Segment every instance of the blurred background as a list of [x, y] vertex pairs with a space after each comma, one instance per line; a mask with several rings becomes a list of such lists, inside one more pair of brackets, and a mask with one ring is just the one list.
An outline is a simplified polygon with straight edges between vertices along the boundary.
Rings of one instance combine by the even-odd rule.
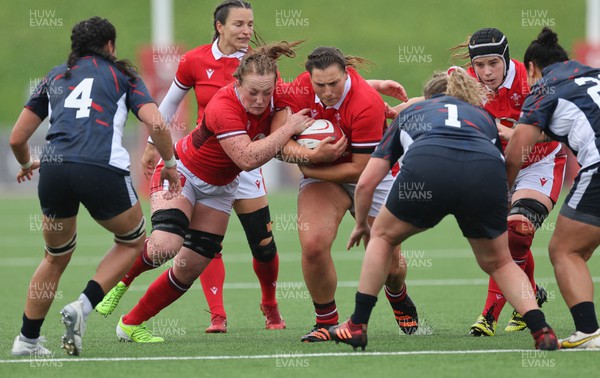
[[[478, 1], [470, 0], [373, 0], [369, 1], [251, 0], [254, 9], [255, 29], [265, 41], [291, 40], [306, 40], [295, 59], [283, 59], [279, 64], [284, 81], [290, 81], [303, 71], [303, 60], [315, 46], [338, 46], [346, 55], [357, 55], [375, 62], [369, 71], [360, 71], [365, 78], [392, 79], [403, 84], [410, 97], [419, 95], [423, 84], [434, 71], [444, 69], [453, 63], [450, 48], [465, 41], [468, 35], [482, 27], [497, 27], [509, 38], [511, 57], [521, 60], [526, 47], [537, 35], [543, 26], [551, 26], [558, 34], [562, 45], [571, 55], [594, 65], [600, 65], [600, 50], [596, 44], [598, 37], [586, 17], [598, 21], [600, 16], [593, 17], [598, 0], [529, 0]], [[5, 195], [34, 195], [37, 185], [17, 185], [14, 178], [18, 167], [8, 144], [9, 133], [23, 106], [36, 85], [52, 67], [65, 62], [70, 50], [70, 34], [72, 26], [80, 20], [97, 15], [109, 19], [117, 29], [117, 56], [132, 60], [140, 70], [153, 95], [159, 102], [172, 81], [179, 57], [191, 48], [212, 42], [212, 15], [218, 0], [145, 0], [133, 1], [109, 0], [90, 2], [67, 0], [52, 2], [37, 0], [22, 0], [3, 4], [0, 16], [0, 78], [0, 194]], [[134, 116], [130, 117], [124, 140], [132, 156], [132, 169], [136, 186], [142, 192], [147, 185], [139, 175], [139, 158], [147, 135]], [[297, 187], [297, 168], [293, 166], [271, 161], [265, 168], [265, 176], [270, 192]], [[193, 95], [189, 94], [177, 120], [171, 124], [175, 133], [181, 135], [194, 127], [196, 107]], [[31, 141], [32, 154], [36, 155], [43, 149], [46, 127], [42, 125]], [[585, 45], [586, 35], [592, 42], [591, 47]], [[397, 100], [385, 98], [391, 104], [397, 104]]]

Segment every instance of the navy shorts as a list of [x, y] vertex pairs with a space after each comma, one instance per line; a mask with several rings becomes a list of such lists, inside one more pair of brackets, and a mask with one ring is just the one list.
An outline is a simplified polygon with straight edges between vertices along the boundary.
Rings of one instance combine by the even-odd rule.
[[508, 185], [504, 162], [498, 158], [486, 154], [452, 149], [438, 146], [421, 146], [413, 150], [409, 150], [403, 159], [400, 171], [388, 196], [386, 207], [399, 219], [420, 228], [432, 228], [448, 214], [454, 215], [465, 237], [493, 239], [507, 230], [508, 201]]
[[596, 164], [581, 170], [580, 170], [567, 197], [559, 213], [568, 218], [581, 222], [595, 226], [600, 227], [600, 164]]
[[129, 209], [137, 202], [138, 198], [132, 184], [130, 175], [126, 175], [107, 168], [86, 164], [64, 162], [60, 164], [41, 165], [38, 189], [38, 195], [42, 211], [45, 216], [55, 218], [67, 218], [77, 215], [80, 203], [86, 207], [92, 217], [97, 220], [106, 220], [114, 217]]

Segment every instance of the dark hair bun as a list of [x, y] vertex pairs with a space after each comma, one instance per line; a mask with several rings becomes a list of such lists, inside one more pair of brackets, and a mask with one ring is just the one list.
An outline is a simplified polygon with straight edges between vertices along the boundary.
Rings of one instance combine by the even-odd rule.
[[544, 27], [540, 33], [537, 38], [537, 42], [545, 46], [556, 46], [558, 43], [558, 35], [548, 27]]

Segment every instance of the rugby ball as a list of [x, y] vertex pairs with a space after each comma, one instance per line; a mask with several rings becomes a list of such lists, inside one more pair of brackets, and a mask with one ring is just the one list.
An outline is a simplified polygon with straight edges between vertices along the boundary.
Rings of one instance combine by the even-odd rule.
[[344, 134], [340, 127], [337, 126], [328, 120], [324, 119], [317, 119], [313, 124], [295, 137], [296, 142], [305, 147], [310, 149], [314, 149], [320, 144], [322, 140], [328, 137], [335, 137], [333, 143], [336, 143]]

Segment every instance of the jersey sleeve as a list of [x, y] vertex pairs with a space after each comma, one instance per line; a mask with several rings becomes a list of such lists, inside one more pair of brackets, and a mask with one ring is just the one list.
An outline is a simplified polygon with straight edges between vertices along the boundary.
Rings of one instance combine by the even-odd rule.
[[394, 120], [385, 133], [381, 141], [373, 153], [371, 157], [381, 158], [389, 161], [391, 168], [404, 153], [404, 149], [400, 141], [401, 128], [400, 127], [399, 117]]
[[187, 52], [181, 58], [176, 72], [174, 81], [177, 86], [184, 90], [188, 90], [194, 86], [195, 80], [194, 76], [194, 72], [191, 66], [192, 59], [189, 59]]
[[305, 80], [303, 78], [303, 74], [295, 79], [292, 83], [288, 83], [278, 82], [277, 85], [276, 96], [273, 97], [275, 101], [274, 106], [277, 109], [281, 109], [288, 107], [295, 113], [305, 108], [311, 107], [308, 99], [310, 91]]
[[129, 108], [133, 113], [139, 120], [138, 112], [141, 107], [146, 104], [151, 103], [155, 103], [146, 86], [142, 79], [139, 76], [134, 79], [129, 78], [129, 82], [127, 94], [127, 104]]
[[48, 116], [49, 108], [48, 87], [49, 80], [49, 76], [46, 76], [39, 82], [34, 91], [25, 105], [25, 109], [26, 108], [30, 110], [43, 120]]
[[380, 107], [375, 104], [372, 106], [365, 108], [354, 117], [352, 118], [351, 123], [352, 134], [351, 139], [351, 152], [357, 154], [372, 153], [380, 142], [385, 126], [385, 115], [383, 107]]
[[223, 98], [216, 98], [209, 103], [205, 112], [205, 123], [208, 129], [212, 131], [218, 140], [225, 139], [231, 137], [247, 134], [246, 128], [247, 118], [243, 109], [228, 101], [223, 101]]

